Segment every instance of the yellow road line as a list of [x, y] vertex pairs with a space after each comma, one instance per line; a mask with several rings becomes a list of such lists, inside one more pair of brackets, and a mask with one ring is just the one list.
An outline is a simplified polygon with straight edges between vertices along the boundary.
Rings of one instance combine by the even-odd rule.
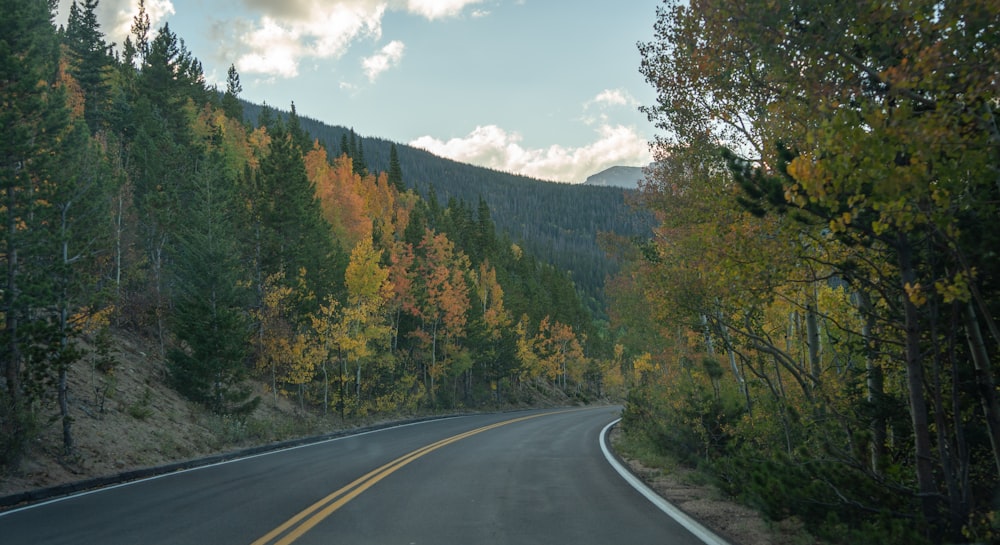
[[[386, 477], [411, 462], [433, 451], [463, 439], [498, 427], [542, 416], [555, 414], [568, 411], [558, 411], [521, 417], [488, 425], [441, 440], [413, 451], [371, 471], [313, 504], [255, 541], [251, 545], [264, 545], [272, 542], [276, 545], [289, 545], [336, 511], [341, 507]], [[273, 540], [283, 535], [277, 542]]]

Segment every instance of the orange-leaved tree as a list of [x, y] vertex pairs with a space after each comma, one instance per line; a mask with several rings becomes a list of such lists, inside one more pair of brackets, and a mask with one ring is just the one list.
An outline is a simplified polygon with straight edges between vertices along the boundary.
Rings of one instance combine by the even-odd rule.
[[421, 327], [412, 333], [428, 353], [424, 360], [427, 390], [434, 403], [436, 383], [448, 373], [459, 373], [465, 370], [462, 366], [466, 362], [458, 342], [465, 337], [466, 315], [470, 305], [469, 288], [466, 276], [469, 268], [468, 256], [455, 248], [454, 244], [445, 234], [426, 229], [419, 247], [411, 276], [415, 297], [414, 311], [421, 322]]

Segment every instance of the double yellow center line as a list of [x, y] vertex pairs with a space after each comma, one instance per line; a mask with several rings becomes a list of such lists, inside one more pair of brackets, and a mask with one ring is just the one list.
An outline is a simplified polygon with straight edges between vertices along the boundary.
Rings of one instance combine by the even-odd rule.
[[316, 502], [257, 540], [251, 545], [289, 545], [350, 501], [386, 477], [413, 461], [433, 451], [468, 437], [502, 426], [555, 413], [550, 412], [512, 419], [485, 426], [441, 440], [411, 452], [367, 473], [363, 476]]

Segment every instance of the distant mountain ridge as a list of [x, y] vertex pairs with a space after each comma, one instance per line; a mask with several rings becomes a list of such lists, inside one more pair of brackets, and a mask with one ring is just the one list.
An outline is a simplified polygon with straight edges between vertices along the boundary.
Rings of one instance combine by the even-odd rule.
[[[454, 161], [405, 144], [396, 143], [404, 184], [427, 198], [432, 193], [443, 206], [451, 199], [466, 203], [474, 211], [480, 198], [484, 200], [498, 229], [539, 259], [570, 272], [574, 282], [594, 309], [603, 312], [603, 288], [606, 278], [618, 270], [618, 266], [599, 245], [599, 233], [612, 233], [627, 238], [645, 238], [651, 235], [653, 219], [649, 212], [635, 208], [631, 203], [635, 193], [622, 187], [551, 182]], [[350, 135], [352, 130], [299, 115], [302, 128], [326, 147], [331, 156], [339, 156], [343, 137]], [[365, 137], [355, 133], [355, 138], [362, 148], [367, 168], [372, 172], [388, 171], [391, 141], [375, 137]], [[255, 125], [262, 106], [244, 102], [245, 118]], [[639, 167], [620, 167], [642, 173]], [[284, 117], [288, 113], [274, 110], [275, 114]]]
[[618, 166], [614, 166], [592, 175], [583, 182], [585, 185], [600, 186], [620, 187], [628, 189], [637, 189], [640, 181], [644, 179], [644, 167]]

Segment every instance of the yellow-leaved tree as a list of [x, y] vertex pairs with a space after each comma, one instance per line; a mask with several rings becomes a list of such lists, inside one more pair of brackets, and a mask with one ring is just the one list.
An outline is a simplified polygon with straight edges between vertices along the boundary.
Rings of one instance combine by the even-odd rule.
[[389, 279], [389, 269], [380, 264], [382, 255], [381, 251], [374, 249], [370, 238], [364, 238], [358, 242], [351, 254], [345, 277], [348, 294], [348, 303], [342, 308], [343, 334], [339, 343], [347, 358], [355, 367], [355, 397], [359, 408], [361, 404], [362, 388], [362, 367], [367, 360], [376, 354], [376, 349], [382, 348], [382, 357], [389, 357], [388, 352], [391, 330], [386, 310], [387, 304], [393, 294], [393, 287]]

